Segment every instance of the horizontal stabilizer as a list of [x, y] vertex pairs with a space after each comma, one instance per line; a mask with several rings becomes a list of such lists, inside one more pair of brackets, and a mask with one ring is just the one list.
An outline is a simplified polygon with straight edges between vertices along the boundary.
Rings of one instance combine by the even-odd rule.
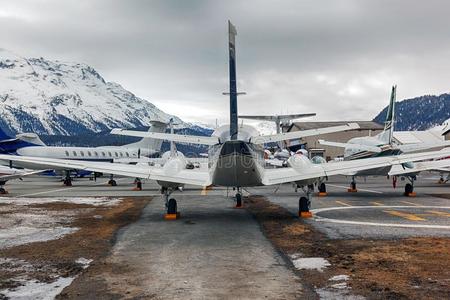
[[279, 120], [283, 121], [287, 120], [291, 120], [308, 117], [317, 115], [315, 114], [317, 113], [306, 113], [302, 114], [298, 114], [278, 115], [239, 115], [239, 118], [256, 120], [267, 121], [275, 121]]
[[383, 150], [380, 147], [364, 145], [362, 144], [342, 143], [322, 140], [318, 140], [318, 143], [322, 145], [337, 147], [342, 148], [351, 148], [358, 149], [362, 151], [367, 151], [375, 153], [379, 153]]
[[430, 149], [450, 146], [450, 140], [440, 142], [436, 143], [423, 143], [409, 144], [399, 145], [395, 147], [399, 149], [404, 153], [406, 153], [418, 151]]
[[149, 132], [135, 131], [119, 129], [112, 129], [111, 134], [130, 136], [138, 137], [159, 139], [164, 140], [176, 142], [188, 143], [208, 145], [214, 145], [219, 143], [219, 139], [217, 137], [207, 136], [201, 136], [185, 135], [165, 133]]
[[338, 132], [356, 129], [360, 128], [357, 123], [348, 123], [347, 125], [343, 125], [314, 129], [292, 132], [282, 133], [273, 135], [259, 136], [253, 136], [251, 139], [252, 142], [256, 144], [262, 144], [266, 143], [283, 141], [288, 140], [297, 139], [309, 136], [313, 136], [322, 134]]

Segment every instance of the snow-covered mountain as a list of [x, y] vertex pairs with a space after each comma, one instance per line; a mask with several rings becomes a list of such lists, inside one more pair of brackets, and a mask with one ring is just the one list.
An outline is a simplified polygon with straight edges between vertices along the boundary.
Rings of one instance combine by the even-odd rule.
[[[34, 132], [38, 134], [65, 135], [76, 135], [110, 130], [115, 127], [130, 128], [141, 128], [149, 125], [151, 120], [168, 121], [171, 116], [162, 111], [151, 103], [134, 95], [115, 82], [108, 82], [93, 68], [85, 64], [64, 62], [56, 60], [52, 61], [41, 58], [24, 58], [0, 48], [0, 126], [6, 133], [13, 134], [19, 132]], [[191, 127], [175, 116], [175, 123]]]
[[[396, 103], [395, 112], [396, 123], [395, 124], [395, 130], [399, 131], [420, 130], [425, 130], [433, 128], [443, 128], [450, 120], [450, 94], [446, 93], [447, 94], [436, 95], [427, 95], [400, 101]], [[385, 120], [387, 112], [387, 106], [375, 117], [374, 121], [383, 124]]]

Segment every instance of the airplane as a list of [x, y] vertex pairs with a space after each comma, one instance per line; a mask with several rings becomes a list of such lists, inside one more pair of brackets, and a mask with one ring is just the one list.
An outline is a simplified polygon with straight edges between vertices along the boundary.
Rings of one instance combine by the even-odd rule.
[[[48, 146], [34, 133], [25, 133], [19, 134], [13, 139], [0, 129], [0, 153], [15, 154], [22, 156], [55, 158], [60, 159], [73, 159], [91, 161], [98, 161], [111, 162], [123, 159], [135, 160], [144, 157], [154, 156], [160, 152], [162, 141], [149, 138], [143, 138], [137, 142], [120, 146], [81, 147], [67, 146], [69, 147], [52, 146]], [[76, 170], [72, 169], [37, 165], [30, 163], [19, 163], [14, 166], [32, 169], [38, 169], [43, 167], [46, 169], [55, 169], [64, 173], [64, 185], [68, 186], [72, 186], [71, 172]], [[167, 129], [167, 124], [159, 121], [151, 121], [151, 126], [148, 132], [163, 132]], [[116, 182], [111, 175], [108, 185], [117, 186]]]
[[[171, 193], [187, 184], [205, 187], [212, 186], [233, 187], [236, 191], [235, 199], [237, 207], [242, 207], [242, 188], [255, 186], [272, 185], [295, 182], [304, 188], [305, 195], [299, 198], [299, 217], [311, 217], [309, 209], [312, 192], [311, 185], [321, 178], [339, 174], [344, 171], [353, 172], [429, 159], [437, 158], [449, 155], [450, 150], [382, 157], [370, 158], [352, 161], [344, 161], [332, 163], [314, 164], [305, 155], [295, 155], [289, 158], [285, 168], [264, 169], [264, 144], [268, 143], [300, 138], [325, 132], [332, 132], [330, 128], [316, 129], [263, 136], [259, 134], [255, 128], [247, 125], [238, 125], [237, 97], [235, 53], [235, 43], [236, 29], [228, 20], [229, 56], [229, 72], [230, 124], [222, 126], [216, 129], [212, 136], [197, 136], [168, 133], [143, 132], [118, 129], [113, 129], [111, 133], [139, 137], [155, 138], [172, 142], [179, 142], [209, 145], [208, 164], [205, 168], [186, 168], [186, 161], [181, 153], [172, 150], [169, 158], [163, 165], [147, 166], [129, 165], [89, 161], [5, 155], [0, 155], [1, 160], [24, 162], [61, 167], [101, 172], [137, 178], [144, 178], [157, 181], [161, 188], [166, 208], [165, 219], [178, 219], [177, 201], [170, 197]], [[355, 125], [349, 124], [346, 129], [354, 129]]]
[[[422, 143], [402, 145], [398, 145], [394, 143], [393, 138], [395, 115], [396, 85], [393, 85], [391, 93], [390, 100], [385, 123], [384, 130], [375, 136], [356, 137], [351, 139], [346, 143], [334, 142], [332, 141], [318, 140], [318, 144], [344, 148], [344, 160], [354, 160], [371, 157], [379, 157], [397, 155], [404, 153], [410, 153], [435, 148], [441, 148], [446, 146], [450, 146], [450, 141], [443, 141], [439, 143]], [[373, 169], [349, 173], [341, 173], [344, 175], [352, 175], [352, 180], [350, 184], [349, 192], [357, 192], [356, 179], [357, 176], [385, 176], [389, 175], [390, 167], [382, 167], [384, 168]], [[408, 177], [408, 172], [404, 172], [406, 178], [411, 182], [405, 185], [405, 195], [414, 195], [414, 182], [416, 178], [413, 171]], [[325, 183], [319, 184], [319, 193], [326, 194], [326, 188]], [[411, 169], [415, 166], [411, 163], [401, 167]]]

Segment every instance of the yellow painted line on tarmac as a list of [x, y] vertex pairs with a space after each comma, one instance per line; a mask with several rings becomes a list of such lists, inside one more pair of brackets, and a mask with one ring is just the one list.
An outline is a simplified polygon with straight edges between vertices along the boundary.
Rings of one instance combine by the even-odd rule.
[[415, 206], [420, 206], [420, 204], [415, 203], [407, 201], [401, 201], [402, 203]]
[[201, 192], [201, 195], [204, 196], [206, 196], [208, 194], [209, 188], [208, 190], [206, 186], [204, 187], [203, 188]]
[[378, 206], [383, 206], [385, 205], [379, 202], [374, 202], [376, 201], [372, 202], [371, 203]]
[[338, 200], [336, 201], [335, 202], [341, 205], [348, 206], [353, 206], [349, 204]]
[[450, 213], [448, 213], [440, 211], [433, 211], [429, 210], [431, 211], [425, 211], [432, 214], [441, 216], [450, 217]]
[[411, 221], [426, 221], [426, 219], [422, 218], [417, 215], [409, 213], [407, 213], [391, 210], [384, 210], [384, 212], [394, 216], [400, 217]]

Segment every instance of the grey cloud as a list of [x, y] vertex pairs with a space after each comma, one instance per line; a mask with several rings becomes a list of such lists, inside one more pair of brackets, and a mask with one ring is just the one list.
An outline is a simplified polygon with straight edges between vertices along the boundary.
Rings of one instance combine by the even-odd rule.
[[[229, 18], [236, 24], [238, 31], [237, 45], [239, 88], [249, 94], [240, 98], [240, 110], [246, 113], [256, 113], [317, 111], [319, 119], [370, 119], [386, 105], [391, 84], [399, 84], [398, 97], [403, 98], [448, 91], [450, 42], [447, 16], [450, 6], [449, 1], [361, 1], [355, 0], [303, 1], [122, 1], [118, 0], [76, 1], [0, 1], [0, 35], [2, 39], [0, 46], [26, 56], [43, 56], [48, 58], [85, 62], [96, 68], [106, 79], [118, 82], [140, 96], [148, 99], [163, 108], [180, 109], [174, 112], [199, 121], [212, 122], [216, 113], [221, 122], [226, 121], [227, 99], [220, 94], [227, 89], [227, 71], [226, 22]], [[198, 117], [192, 107], [202, 107]]]

